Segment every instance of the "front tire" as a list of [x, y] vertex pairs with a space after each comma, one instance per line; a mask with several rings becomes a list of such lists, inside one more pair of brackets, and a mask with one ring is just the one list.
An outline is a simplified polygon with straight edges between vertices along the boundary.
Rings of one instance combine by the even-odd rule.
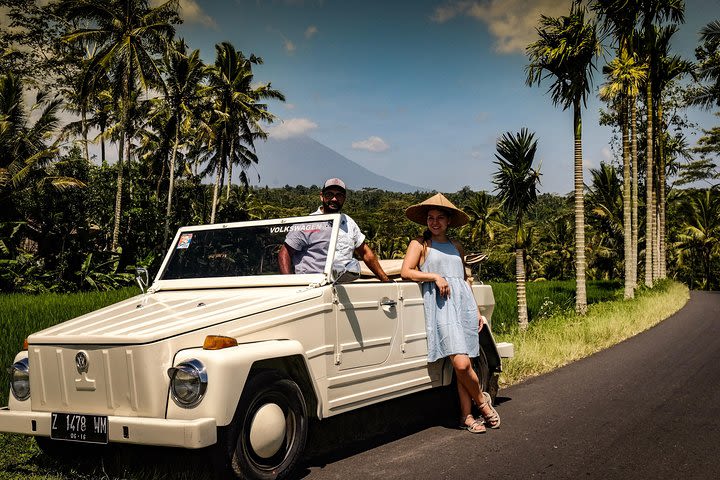
[[252, 480], [264, 480], [288, 478], [292, 473], [304, 449], [307, 437], [308, 424], [306, 404], [300, 388], [295, 382], [274, 372], [262, 372], [252, 377], [246, 384], [230, 429], [219, 440], [219, 448], [227, 454], [227, 471], [237, 478]]

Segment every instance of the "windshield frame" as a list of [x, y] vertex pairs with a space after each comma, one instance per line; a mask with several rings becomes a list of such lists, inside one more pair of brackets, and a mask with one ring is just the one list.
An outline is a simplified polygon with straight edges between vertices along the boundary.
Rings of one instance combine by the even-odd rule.
[[[147, 291], [151, 293], [160, 290], [176, 290], [243, 287], [307, 285], [321, 285], [329, 283], [335, 254], [335, 249], [340, 223], [341, 214], [329, 214], [313, 215], [227, 223], [190, 226], [185, 226], [178, 229], [151, 286]], [[274, 225], [290, 225], [298, 223], [309, 223], [329, 220], [332, 224], [328, 254], [323, 273], [303, 274], [284, 274], [241, 276], [173, 279], [162, 279], [163, 274], [166, 270], [181, 237], [185, 233], [201, 231]]]

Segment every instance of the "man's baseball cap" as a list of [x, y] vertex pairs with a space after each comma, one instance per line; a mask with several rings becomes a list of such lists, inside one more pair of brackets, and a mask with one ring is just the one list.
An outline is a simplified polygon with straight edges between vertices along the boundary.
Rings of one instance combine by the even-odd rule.
[[331, 178], [325, 181], [322, 191], [323, 190], [324, 192], [327, 188], [332, 187], [337, 187], [345, 191], [346, 189], [345, 183], [340, 179], [338, 178]]

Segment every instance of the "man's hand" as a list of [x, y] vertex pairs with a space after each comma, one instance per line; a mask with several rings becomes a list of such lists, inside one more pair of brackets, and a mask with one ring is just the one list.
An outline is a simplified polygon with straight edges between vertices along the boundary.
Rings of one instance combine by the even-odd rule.
[[355, 253], [359, 256], [378, 279], [383, 282], [391, 282], [391, 280], [384, 271], [374, 253], [367, 244], [363, 242], [360, 246], [355, 249]]

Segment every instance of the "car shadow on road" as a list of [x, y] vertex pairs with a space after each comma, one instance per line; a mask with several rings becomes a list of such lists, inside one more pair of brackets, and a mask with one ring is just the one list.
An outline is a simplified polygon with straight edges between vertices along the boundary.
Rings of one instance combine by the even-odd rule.
[[[455, 383], [449, 386], [425, 391], [380, 403], [325, 419], [321, 421], [311, 420], [305, 453], [299, 473], [301, 478], [311, 474], [310, 468], [317, 467], [321, 468], [327, 465], [379, 446], [386, 444], [429, 428], [438, 426], [451, 429], [458, 429], [459, 408]], [[508, 397], [498, 397], [497, 403], [509, 401]]]

